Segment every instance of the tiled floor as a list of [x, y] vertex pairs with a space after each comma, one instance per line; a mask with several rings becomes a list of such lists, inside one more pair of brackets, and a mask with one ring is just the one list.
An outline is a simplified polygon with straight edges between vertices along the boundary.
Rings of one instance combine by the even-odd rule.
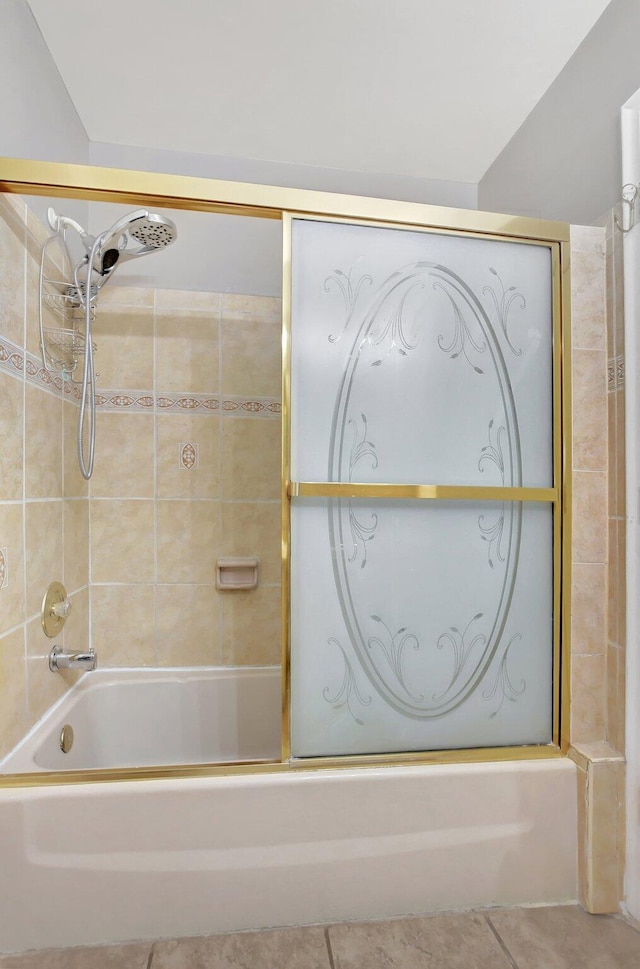
[[563, 906], [446, 914], [378, 922], [360, 922], [302, 928], [243, 933], [129, 945], [58, 950], [0, 957], [0, 969], [640, 969], [640, 932], [615, 916], [589, 916], [576, 906]]

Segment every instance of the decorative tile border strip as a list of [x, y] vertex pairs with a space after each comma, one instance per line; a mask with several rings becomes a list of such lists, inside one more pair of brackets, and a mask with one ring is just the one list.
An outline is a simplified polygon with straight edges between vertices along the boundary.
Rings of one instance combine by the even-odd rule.
[[107, 412], [134, 412], [153, 413], [155, 402], [153, 392], [141, 390], [109, 390], [98, 388], [96, 395], [96, 404], [98, 411]]
[[616, 358], [616, 371], [617, 389], [624, 387], [625, 381], [625, 360], [624, 355], [621, 355]]
[[235, 397], [225, 397], [221, 402], [221, 408], [223, 412], [235, 416], [251, 416], [280, 417], [282, 408], [280, 399], [274, 398], [257, 398]]
[[42, 362], [38, 357], [15, 344], [5, 337], [0, 337], [0, 369], [15, 376], [25, 374], [28, 383], [57, 397], [62, 396], [65, 390], [65, 382], [60, 374], [50, 372], [43, 367]]
[[216, 412], [224, 416], [279, 418], [281, 414], [281, 402], [274, 398], [255, 398], [189, 393], [175, 394], [159, 393], [155, 395], [151, 391], [135, 390], [113, 390], [99, 389], [96, 398], [98, 410], [104, 412], [152, 412], [155, 407], [157, 413], [190, 413], [205, 416]]
[[[274, 418], [279, 418], [281, 414], [281, 401], [275, 398], [231, 396], [191, 393], [155, 393], [147, 390], [97, 389], [96, 402], [98, 410], [105, 412], [140, 412], [149, 413], [156, 409], [158, 413], [193, 413], [204, 415], [216, 412], [224, 416]], [[15, 376], [25, 375], [28, 383], [57, 397], [63, 396], [73, 402], [79, 403], [81, 399], [81, 385], [45, 369], [37, 356], [21, 348], [3, 336], [0, 340], [0, 369]]]
[[220, 399], [217, 395], [188, 393], [178, 393], [168, 394], [159, 392], [156, 396], [156, 408], [158, 412], [173, 413], [187, 412], [203, 414], [220, 411]]
[[[148, 390], [97, 389], [96, 404], [100, 412], [140, 412], [149, 413], [156, 409], [158, 413], [192, 413], [204, 415], [216, 412], [223, 416], [277, 418], [281, 417], [281, 401], [275, 398], [217, 395], [194, 393], [154, 393]], [[57, 397], [63, 397], [77, 404], [81, 399], [81, 384], [63, 378], [61, 373], [53, 373], [45, 369], [39, 357], [25, 350], [4, 337], [0, 337], [0, 369], [15, 376], [25, 374], [28, 383]]]
[[77, 403], [79, 404], [82, 398], [81, 384], [74, 382], [71, 380], [64, 381], [64, 393], [66, 397], [70, 398], [71, 402]]
[[25, 370], [27, 383], [38, 388], [46, 391], [57, 397], [64, 395], [64, 388], [67, 381], [64, 380], [61, 373], [56, 373], [46, 370], [43, 365], [41, 359], [28, 351], [25, 352]]
[[7, 338], [3, 337], [0, 340], [0, 369], [15, 375], [24, 373], [24, 351]]

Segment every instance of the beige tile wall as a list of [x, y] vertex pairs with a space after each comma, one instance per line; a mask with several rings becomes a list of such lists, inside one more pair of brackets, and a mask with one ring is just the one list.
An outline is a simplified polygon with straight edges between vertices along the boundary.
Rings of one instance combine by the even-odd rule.
[[622, 899], [625, 856], [624, 823], [624, 687], [625, 600], [624, 379], [624, 325], [622, 279], [622, 241], [610, 211], [597, 229], [572, 228], [572, 313], [574, 318], [572, 364], [574, 419], [573, 465], [574, 477], [572, 628], [572, 696], [571, 715], [572, 755], [578, 766], [579, 897], [583, 905], [592, 913], [616, 912]]
[[[606, 559], [602, 558], [602, 529], [599, 523], [598, 561], [588, 568], [575, 566], [573, 613], [577, 647], [582, 655], [592, 658], [579, 660], [579, 672], [584, 673], [586, 663], [592, 664], [584, 679], [592, 685], [590, 701], [578, 697], [580, 723], [573, 739], [580, 742], [607, 740], [614, 750], [624, 753], [626, 601], [625, 554], [625, 470], [624, 321], [622, 235], [615, 225], [616, 212], [612, 209], [600, 220], [598, 228], [575, 230], [572, 272], [575, 299], [573, 312], [580, 320], [574, 333], [574, 401], [574, 467], [581, 467], [587, 460], [591, 469], [606, 472], [606, 496], [602, 496], [602, 482], [598, 482], [599, 500], [591, 505], [594, 510], [603, 510], [606, 517]], [[598, 354], [598, 408], [593, 410], [586, 396], [593, 398], [597, 389], [589, 384], [595, 377], [585, 372], [578, 357], [585, 357], [584, 346]], [[606, 356], [606, 379], [601, 378], [601, 352]], [[590, 435], [591, 443], [588, 449], [579, 444], [583, 435]], [[590, 522], [585, 521], [581, 534], [588, 533], [592, 542]], [[581, 508], [578, 504], [575, 516], [579, 530]], [[593, 452], [597, 440], [598, 457]], [[606, 599], [602, 597], [602, 588], [606, 588]], [[606, 424], [603, 428], [603, 416], [606, 412]]]
[[[95, 329], [97, 370], [103, 400], [98, 413], [96, 464], [90, 487], [90, 530], [92, 641], [102, 666], [150, 666], [276, 664], [280, 661], [280, 301], [268, 298], [121, 287], [115, 285], [103, 289]], [[215, 587], [216, 561], [220, 556], [259, 556], [259, 587], [254, 591], [218, 593]], [[193, 444], [197, 459], [191, 468], [180, 461], [181, 447]]]
[[605, 277], [604, 230], [599, 228], [572, 227], [571, 244], [573, 441], [573, 519], [571, 633], [572, 656], [571, 741], [587, 743], [606, 739], [607, 663], [607, 568], [608, 554], [607, 511], [608, 465], [606, 391]]
[[586, 744], [578, 744], [572, 748], [571, 755], [577, 764], [578, 798], [578, 886], [580, 903], [592, 914], [603, 914], [617, 912], [624, 895], [625, 835], [625, 766], [623, 756], [605, 741]]
[[625, 535], [626, 497], [625, 478], [624, 303], [623, 280], [623, 236], [615, 224], [622, 214], [617, 210], [611, 209], [598, 221], [598, 225], [604, 232], [603, 250], [605, 254], [604, 341], [607, 363], [607, 569], [608, 588], [606, 616], [606, 693], [605, 702], [606, 724], [606, 738], [613, 749], [624, 755], [626, 598]]
[[[85, 491], [65, 468], [65, 454], [75, 460], [73, 427], [78, 407], [69, 401], [61, 380], [54, 380], [42, 370], [39, 354], [38, 307], [38, 270], [41, 246], [46, 234], [20, 198], [0, 194], [0, 551], [0, 757], [7, 753], [49, 706], [77, 679], [77, 674], [51, 674], [46, 658], [53, 643], [42, 632], [39, 615], [42, 598], [51, 580], [64, 581], [74, 606], [61, 641], [70, 648], [85, 649], [89, 640], [88, 585], [88, 504]], [[50, 262], [48, 271], [57, 275], [61, 270]], [[67, 482], [74, 482], [74, 489], [66, 489]]]

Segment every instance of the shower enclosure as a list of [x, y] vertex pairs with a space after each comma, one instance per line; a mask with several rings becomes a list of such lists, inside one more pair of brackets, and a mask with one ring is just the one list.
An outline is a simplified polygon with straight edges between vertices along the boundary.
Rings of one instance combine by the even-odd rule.
[[[121, 202], [150, 209], [180, 209], [280, 220], [283, 226], [281, 535], [282, 569], [282, 723], [280, 756], [236, 767], [261, 772], [359, 764], [559, 757], [567, 748], [569, 626], [564, 604], [569, 586], [569, 387], [562, 363], [568, 347], [568, 227], [561, 224], [411, 204], [189, 178], [1, 159], [0, 191]], [[234, 771], [220, 762], [161, 765], [77, 770], [69, 779], [177, 776]], [[40, 768], [36, 783], [59, 782], [60, 772]], [[90, 251], [100, 258], [110, 251], [102, 235]], [[0, 783], [21, 783], [16, 773]]]

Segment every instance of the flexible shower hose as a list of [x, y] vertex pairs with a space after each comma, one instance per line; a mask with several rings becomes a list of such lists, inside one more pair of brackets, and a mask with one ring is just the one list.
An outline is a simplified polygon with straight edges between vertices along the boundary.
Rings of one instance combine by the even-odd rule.
[[[95, 257], [104, 239], [104, 234], [95, 239], [88, 257], [86, 282], [84, 292], [78, 275], [79, 264], [74, 271], [74, 280], [81, 303], [85, 311], [85, 339], [82, 393], [77, 432], [77, 451], [79, 464], [82, 475], [87, 480], [91, 478], [93, 471], [95, 447], [95, 387], [94, 356], [91, 326], [91, 282]], [[85, 421], [88, 414], [89, 444], [88, 463], [85, 456], [84, 439]]]

